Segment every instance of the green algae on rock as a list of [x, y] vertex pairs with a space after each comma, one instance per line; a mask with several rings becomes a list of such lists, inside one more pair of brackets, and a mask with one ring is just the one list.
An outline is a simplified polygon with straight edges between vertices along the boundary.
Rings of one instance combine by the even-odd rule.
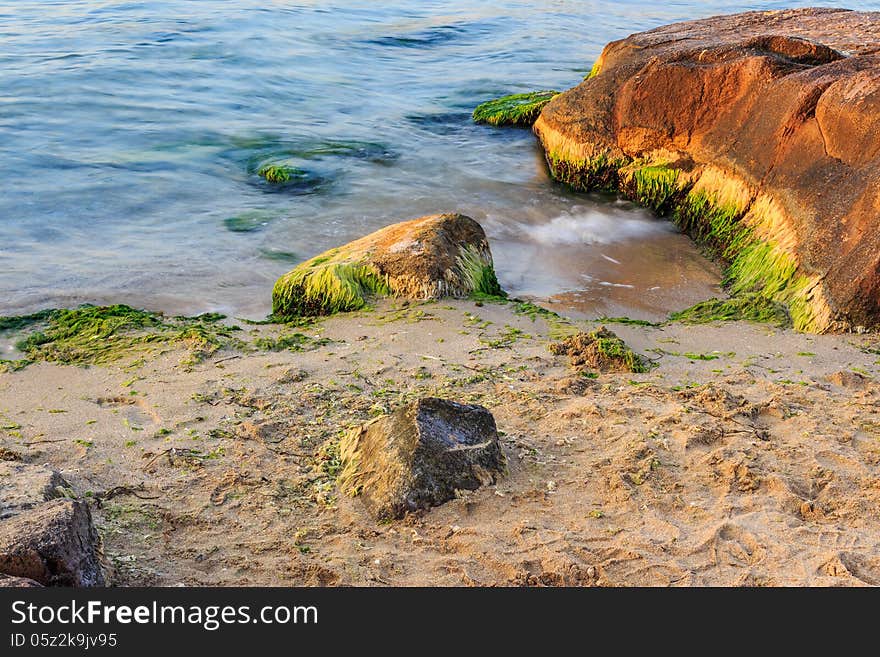
[[271, 184], [284, 184], [292, 182], [304, 181], [310, 177], [308, 173], [302, 169], [284, 164], [265, 164], [258, 168], [256, 172], [258, 176], [264, 179]]
[[623, 340], [603, 326], [589, 333], [582, 332], [572, 335], [557, 343], [550, 344], [549, 349], [554, 355], [567, 355], [573, 368], [583, 371], [644, 373], [651, 369], [651, 364], [641, 356], [633, 351]]
[[167, 318], [161, 314], [137, 309], [121, 304], [107, 306], [85, 305], [75, 309], [59, 309], [47, 310], [20, 318], [0, 318], [0, 331], [17, 333], [28, 331], [15, 345], [27, 358], [15, 362], [22, 366], [35, 361], [49, 361], [81, 365], [106, 363], [144, 350], [153, 345], [176, 343], [186, 345], [190, 351], [190, 363], [202, 360], [230, 341], [232, 331], [238, 329], [218, 323], [225, 317], [214, 313], [191, 317], [179, 317]]
[[393, 296], [411, 299], [431, 299], [446, 296], [464, 297], [475, 293], [499, 296], [503, 294], [495, 276], [490, 249], [483, 228], [472, 219], [458, 213], [429, 216], [388, 226], [365, 237], [312, 258], [278, 279], [273, 290], [273, 316], [280, 320], [301, 316], [323, 315], [362, 309], [372, 297]]
[[496, 126], [513, 126], [528, 127], [532, 125], [545, 105], [560, 92], [546, 90], [533, 92], [510, 95], [482, 103], [474, 109], [472, 117], [476, 123], [486, 123]]

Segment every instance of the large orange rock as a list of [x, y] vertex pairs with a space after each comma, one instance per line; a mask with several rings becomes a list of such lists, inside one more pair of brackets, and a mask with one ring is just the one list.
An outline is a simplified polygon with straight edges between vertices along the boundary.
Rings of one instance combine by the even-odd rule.
[[612, 187], [660, 211], [670, 213], [683, 228], [729, 264], [727, 279], [734, 293], [755, 293], [787, 305], [796, 327], [814, 332], [880, 325], [880, 14], [830, 9], [805, 9], [747, 13], [674, 24], [607, 44], [589, 79], [550, 101], [534, 124], [555, 178], [581, 189]]

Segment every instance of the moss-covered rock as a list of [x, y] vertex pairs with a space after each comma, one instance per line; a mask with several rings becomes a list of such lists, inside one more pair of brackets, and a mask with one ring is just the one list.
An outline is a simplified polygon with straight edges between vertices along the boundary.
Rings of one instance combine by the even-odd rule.
[[546, 90], [533, 92], [510, 95], [482, 103], [475, 108], [472, 117], [476, 123], [486, 123], [496, 126], [513, 126], [528, 127], [532, 125], [545, 105], [560, 92]]
[[503, 295], [495, 276], [490, 248], [482, 227], [471, 218], [458, 214], [442, 214], [429, 216], [392, 225], [346, 245], [332, 249], [305, 262], [278, 279], [273, 290], [273, 314], [278, 320], [300, 316], [323, 315], [363, 308], [372, 296], [393, 296], [414, 299], [427, 299], [448, 296], [464, 297], [472, 294]]
[[559, 355], [568, 355], [572, 368], [585, 372], [595, 371], [602, 372], [622, 372], [643, 373], [649, 371], [650, 365], [648, 361], [634, 351], [621, 339], [615, 334], [603, 326], [594, 331], [577, 333], [549, 346], [550, 352]]

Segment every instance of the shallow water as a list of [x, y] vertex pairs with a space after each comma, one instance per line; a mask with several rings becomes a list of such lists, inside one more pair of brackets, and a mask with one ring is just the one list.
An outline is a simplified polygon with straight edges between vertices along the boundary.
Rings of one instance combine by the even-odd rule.
[[[711, 295], [717, 289], [718, 271], [667, 223], [616, 199], [570, 193], [551, 182], [531, 132], [474, 126], [468, 116], [478, 102], [503, 94], [542, 88], [563, 89], [577, 85], [607, 41], [672, 21], [748, 9], [809, 5], [813, 2], [583, 2], [290, 2], [266, 0], [47, 1], [0, 0], [0, 315], [87, 302], [123, 302], [174, 312], [219, 311], [256, 318], [269, 312], [272, 282], [296, 262], [394, 221], [442, 211], [461, 211], [481, 221], [489, 234], [502, 286], [515, 294], [547, 299], [587, 314], [624, 314], [652, 319]], [[274, 190], [254, 174], [261, 164], [287, 161], [302, 170], [302, 178]], [[880, 2], [823, 2], [827, 4], [880, 10]]]

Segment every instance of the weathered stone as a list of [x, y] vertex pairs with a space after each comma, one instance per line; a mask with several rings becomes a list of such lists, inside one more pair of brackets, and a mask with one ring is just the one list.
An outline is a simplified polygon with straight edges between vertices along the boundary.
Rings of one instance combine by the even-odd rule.
[[481, 406], [463, 404], [436, 398], [423, 398], [399, 409], [390, 415], [379, 418], [351, 432], [343, 440], [339, 449], [344, 467], [339, 479], [341, 491], [360, 496], [367, 508], [377, 519], [400, 518], [408, 512], [439, 505], [455, 497], [458, 490], [474, 490], [482, 485], [494, 482], [506, 469], [506, 461], [501, 449], [494, 419], [490, 412]]
[[854, 390], [860, 390], [869, 386], [871, 381], [868, 377], [856, 372], [846, 370], [842, 370], [826, 376], [826, 380], [831, 383], [838, 386]]
[[18, 588], [41, 587], [42, 585], [31, 579], [0, 574], [0, 588]]
[[11, 576], [29, 578], [45, 586], [71, 586], [76, 587], [103, 586], [105, 582], [99, 551], [100, 540], [93, 526], [89, 509], [85, 502], [69, 499], [55, 499], [0, 522], [0, 572]]
[[0, 520], [5, 519], [62, 495], [62, 489], [70, 487], [59, 473], [42, 466], [16, 462], [0, 462]]
[[675, 24], [638, 34], [607, 45], [588, 80], [549, 101], [534, 125], [555, 178], [581, 189], [609, 186], [662, 213], [669, 213], [692, 237], [704, 243], [729, 265], [726, 278], [733, 293], [758, 293], [787, 307], [796, 328], [814, 332], [880, 325], [880, 129], [880, 12], [853, 12], [829, 8], [746, 13]]
[[391, 225], [346, 245], [332, 249], [303, 263], [277, 280], [273, 290], [273, 313], [279, 317], [329, 314], [363, 308], [371, 296], [393, 296], [412, 299], [428, 299], [446, 296], [466, 296], [472, 293], [501, 294], [495, 275], [489, 245], [482, 227], [471, 218], [457, 213], [428, 216]]

